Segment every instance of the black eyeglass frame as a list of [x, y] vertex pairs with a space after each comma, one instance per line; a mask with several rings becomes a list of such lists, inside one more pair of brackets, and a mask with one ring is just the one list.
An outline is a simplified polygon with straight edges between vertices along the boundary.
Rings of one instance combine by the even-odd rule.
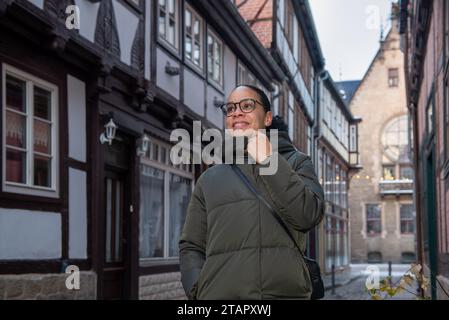
[[[252, 98], [245, 98], [238, 102], [230, 102], [222, 104], [220, 107], [223, 112], [227, 117], [231, 117], [237, 110], [238, 107], [242, 112], [243, 113], [249, 113], [253, 112], [256, 109], [257, 103], [261, 105], [264, 109], [266, 111], [267, 111], [265, 105], [260, 102], [259, 101]], [[254, 107], [249, 111], [245, 111], [242, 109], [240, 104], [243, 102], [248, 101], [248, 100], [254, 102]], [[226, 106], [228, 105], [230, 104], [234, 105], [235, 109], [232, 113], [229, 114], [228, 115]]]

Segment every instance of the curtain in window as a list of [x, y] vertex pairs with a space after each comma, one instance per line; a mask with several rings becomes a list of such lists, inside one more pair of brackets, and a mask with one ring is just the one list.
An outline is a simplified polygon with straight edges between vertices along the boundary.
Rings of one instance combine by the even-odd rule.
[[169, 233], [170, 237], [169, 250], [169, 257], [178, 256], [179, 249], [178, 248], [178, 244], [179, 240], [185, 220], [187, 209], [191, 194], [191, 180], [186, 178], [181, 177], [170, 173], [170, 220]]
[[156, 169], [143, 165], [141, 166], [140, 189], [140, 235], [139, 239], [140, 257], [145, 258], [164, 257], [164, 171]]

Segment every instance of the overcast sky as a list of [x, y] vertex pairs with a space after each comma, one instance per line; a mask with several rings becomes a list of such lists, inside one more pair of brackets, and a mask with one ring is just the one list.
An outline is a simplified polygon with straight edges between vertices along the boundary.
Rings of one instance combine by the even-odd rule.
[[326, 63], [326, 67], [333, 77], [334, 81], [347, 80], [358, 80], [362, 78], [375, 55], [379, 47], [380, 29], [382, 23], [386, 34], [390, 26], [389, 21], [392, 0], [309, 0], [321, 46]]

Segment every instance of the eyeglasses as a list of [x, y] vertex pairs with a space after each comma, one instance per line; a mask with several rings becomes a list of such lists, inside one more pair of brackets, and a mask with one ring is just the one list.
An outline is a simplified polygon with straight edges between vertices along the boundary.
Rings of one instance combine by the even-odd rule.
[[245, 113], [249, 113], [253, 111], [256, 107], [257, 102], [258, 103], [264, 108], [263, 104], [256, 100], [254, 99], [248, 98], [235, 103], [231, 102], [223, 104], [221, 108], [226, 115], [228, 117], [232, 116], [237, 110], [238, 106], [242, 112]]

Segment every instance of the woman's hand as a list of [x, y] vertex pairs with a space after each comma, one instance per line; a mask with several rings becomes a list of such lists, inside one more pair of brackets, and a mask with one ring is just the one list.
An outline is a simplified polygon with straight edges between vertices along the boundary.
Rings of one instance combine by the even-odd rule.
[[268, 138], [265, 134], [260, 131], [255, 131], [249, 138], [247, 149], [248, 154], [259, 164], [264, 161], [273, 154], [273, 149], [271, 144]]

